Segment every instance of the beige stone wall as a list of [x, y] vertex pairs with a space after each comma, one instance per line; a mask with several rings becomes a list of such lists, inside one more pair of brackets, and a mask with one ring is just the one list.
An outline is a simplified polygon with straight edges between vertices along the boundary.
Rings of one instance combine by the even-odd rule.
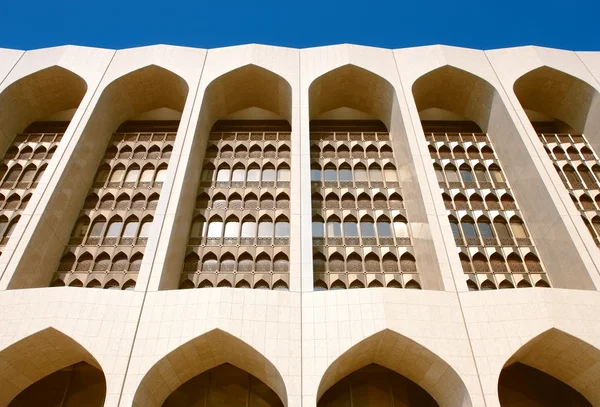
[[[579, 126], [599, 153], [600, 53], [578, 53], [533, 47], [485, 51], [439, 46], [392, 50], [346, 45], [301, 50], [255, 45], [206, 50], [161, 45], [116, 51], [68, 46], [30, 51], [0, 50], [0, 152], [28, 123], [74, 106], [78, 108], [59, 146], [0, 258], [0, 405], [5, 405], [31, 383], [72, 363], [84, 361], [103, 370], [107, 385], [106, 406], [160, 405], [172, 390], [188, 379], [222, 363], [231, 363], [264, 381], [289, 407], [313, 407], [321, 394], [347, 374], [375, 362], [409, 378], [427, 391], [442, 406], [498, 406], [498, 378], [503, 367], [515, 362], [526, 363], [569, 384], [594, 404], [600, 403], [600, 293], [600, 254], [538, 139], [521, 103], [536, 104], [531, 89], [542, 83], [555, 83], [557, 91], [548, 93], [547, 110]], [[247, 107], [260, 107], [284, 117], [291, 123], [290, 254], [290, 291], [217, 288], [177, 291], [209, 129], [215, 121]], [[379, 118], [389, 127], [421, 283], [423, 290], [380, 288], [313, 292], [309, 121], [318, 114], [343, 105]], [[182, 116], [135, 290], [122, 291], [61, 287], [48, 287], [110, 137], [122, 121], [161, 106], [180, 111]], [[419, 117], [418, 104], [451, 108], [479, 124], [490, 135], [553, 287], [469, 292], [465, 280]], [[435, 78], [424, 88], [414, 88], [419, 78]], [[524, 98], [515, 84], [524, 77]]]

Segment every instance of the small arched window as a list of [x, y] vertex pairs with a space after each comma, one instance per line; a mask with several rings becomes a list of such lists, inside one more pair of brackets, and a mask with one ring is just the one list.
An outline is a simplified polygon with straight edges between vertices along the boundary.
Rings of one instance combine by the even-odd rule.
[[273, 235], [273, 223], [271, 219], [271, 218], [265, 216], [259, 220], [258, 231], [258, 237], [272, 237]]
[[381, 168], [379, 165], [373, 164], [369, 167], [369, 177], [371, 182], [382, 182], [383, 180]]
[[320, 238], [324, 237], [324, 222], [322, 218], [318, 216], [317, 217], [313, 217], [312, 224], [312, 236], [315, 237]]
[[221, 219], [217, 217], [211, 219], [208, 226], [208, 230], [207, 237], [212, 238], [219, 238], [222, 236], [223, 228], [223, 223]]
[[217, 182], [228, 183], [230, 178], [230, 168], [227, 166], [220, 166], [217, 172], [217, 176], [216, 180]]
[[193, 220], [192, 225], [190, 231], [190, 236], [193, 237], [200, 237], [204, 236], [205, 232], [206, 224], [204, 217], [200, 216], [198, 216]]
[[224, 237], [227, 238], [237, 238], [239, 234], [240, 224], [238, 219], [234, 217], [231, 217], [226, 220], [224, 232]]
[[255, 162], [248, 167], [247, 178], [247, 182], [259, 182], [260, 180], [260, 167]]
[[111, 221], [108, 227], [106, 234], [107, 237], [116, 237], [120, 235], [122, 226], [123, 223], [121, 218], [117, 216], [112, 220]]
[[131, 166], [127, 172], [125, 179], [125, 182], [129, 182], [134, 183], [138, 180], [140, 172], [140, 167], [136, 164], [135, 164]]
[[453, 165], [449, 164], [444, 169], [445, 174], [448, 181], [449, 182], [459, 182], [458, 173], [457, 175], [456, 169]]
[[327, 219], [327, 236], [330, 237], [340, 237], [342, 236], [341, 229], [341, 224], [340, 219], [335, 216], [333, 216]]
[[164, 165], [159, 166], [156, 172], [155, 178], [155, 182], [158, 183], [163, 183], [165, 180], [166, 175], [167, 171], [167, 166], [163, 164]]
[[105, 218], [101, 216], [97, 219], [94, 222], [90, 230], [89, 236], [98, 237], [103, 235], [104, 230], [106, 223], [106, 222]]
[[112, 173], [110, 178], [110, 182], [119, 183], [123, 178], [125, 172], [125, 168], [123, 165], [119, 164], [114, 169]]
[[250, 217], [246, 217], [243, 221], [241, 231], [241, 237], [244, 238], [254, 238], [256, 235], [256, 222], [254, 218]]
[[360, 225], [361, 231], [361, 236], [364, 237], [375, 237], [375, 229], [373, 219], [368, 216], [366, 216], [361, 219]]
[[239, 182], [241, 183], [245, 181], [246, 177], [246, 172], [244, 166], [240, 164], [236, 164], [233, 169], [232, 178], [232, 182]]
[[277, 170], [277, 181], [280, 182], [290, 182], [291, 178], [290, 170], [288, 166], [285, 164], [282, 165], [281, 164]]
[[131, 217], [126, 221], [122, 236], [125, 237], [134, 237], [136, 236], [139, 223], [137, 218], [135, 217]]
[[149, 165], [145, 167], [144, 167], [141, 174], [140, 178], [140, 182], [143, 183], [150, 183], [153, 181], [154, 175], [154, 167]]
[[288, 219], [284, 217], [280, 217], [276, 219], [275, 228], [275, 236], [278, 237], [289, 237], [290, 227], [290, 225]]
[[359, 235], [358, 230], [358, 226], [357, 222], [355, 218], [351, 216], [348, 216], [348, 217], [344, 219], [344, 233], [345, 237], [358, 237]]

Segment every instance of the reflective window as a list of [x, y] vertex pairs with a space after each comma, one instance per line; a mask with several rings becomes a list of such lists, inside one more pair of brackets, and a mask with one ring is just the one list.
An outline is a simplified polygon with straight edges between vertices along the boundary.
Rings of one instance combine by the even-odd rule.
[[120, 221], [114, 221], [110, 223], [106, 236], [111, 237], [115, 237], [120, 235], [121, 228], [122, 226], [122, 222]]
[[140, 171], [139, 168], [133, 168], [129, 170], [126, 175], [125, 182], [136, 182], [139, 176]]
[[258, 231], [258, 236], [261, 237], [271, 237], [273, 234], [273, 224], [271, 221], [265, 220], [261, 220], [259, 224]]
[[391, 226], [389, 222], [382, 221], [378, 221], [380, 222], [377, 222], [377, 231], [379, 236], [382, 237], [391, 237], [392, 235]]
[[239, 231], [239, 222], [237, 221], [227, 221], [226, 225], [225, 226], [225, 231], [224, 236], [228, 238], [234, 238], [238, 237]]
[[400, 221], [394, 221], [393, 226], [394, 224], [394, 232], [396, 236], [396, 237], [400, 238], [409, 237], [408, 228], [407, 223]]
[[453, 235], [456, 238], [460, 238], [461, 236], [459, 227], [457, 223], [451, 221], [450, 223]]
[[321, 170], [319, 169], [311, 169], [311, 181], [317, 182], [321, 181]]
[[289, 222], [285, 221], [277, 221], [275, 225], [275, 236], [278, 237], [289, 237]]
[[356, 222], [352, 221], [345, 221], [344, 224], [344, 235], [347, 237], [356, 237], [359, 235], [358, 232], [358, 226]]
[[247, 177], [247, 181], [252, 182], [258, 182], [260, 179], [260, 169], [258, 168], [250, 168], [248, 171]]
[[314, 222], [313, 220], [312, 225], [312, 233], [313, 237], [323, 237], [324, 235], [324, 224], [321, 222]]
[[123, 167], [119, 167], [114, 170], [111, 176], [110, 182], [120, 182], [123, 177], [125, 170]]
[[467, 238], [473, 238], [477, 237], [477, 234], [475, 230], [474, 224], [469, 222], [462, 222], [462, 227], [464, 235]]
[[232, 176], [232, 181], [235, 182], [244, 182], [246, 174], [245, 175], [245, 170], [246, 169], [242, 168], [237, 167], [239, 168], [234, 168]]
[[339, 221], [328, 221], [327, 224], [327, 236], [332, 237], [341, 237], [341, 225]]
[[514, 235], [517, 239], [522, 238], [527, 238], [527, 234], [524, 226], [522, 222], [518, 220], [511, 220], [510, 224]]
[[93, 225], [89, 235], [92, 236], [101, 236], [104, 229], [104, 227], [106, 223], [104, 220], [102, 220], [95, 222]]
[[140, 178], [140, 182], [152, 182], [154, 173], [154, 169], [152, 168], [147, 168], [143, 170]]
[[374, 167], [369, 169], [369, 176], [371, 181], [374, 182], [381, 182], [382, 180], [382, 174], [381, 169], [377, 167]]
[[275, 181], [276, 177], [276, 172], [274, 168], [264, 168], [262, 174], [262, 181], [266, 181], [271, 182]]
[[375, 232], [374, 223], [369, 221], [361, 221], [360, 223], [361, 231], [361, 235], [364, 237], [373, 237], [375, 236]]
[[327, 168], [329, 169], [325, 169], [324, 173], [324, 177], [325, 181], [328, 181], [333, 182], [337, 181], [336, 172], [336, 170], [335, 169], [331, 169]]
[[277, 172], [277, 181], [285, 182], [289, 182], [290, 180], [291, 175], [290, 174], [290, 170], [287, 168], [280, 168]]
[[352, 181], [352, 173], [350, 169], [351, 168], [341, 168], [339, 172], [339, 177], [340, 181]]
[[155, 179], [155, 182], [164, 182], [166, 174], [166, 168], [159, 168], [157, 171]]
[[470, 182], [474, 182], [473, 177], [471, 171], [467, 170], [461, 170], [460, 173], [462, 178], [465, 183]]
[[478, 222], [478, 225], [480, 233], [482, 237], [487, 238], [494, 237], [494, 235], [490, 224], [486, 222]]
[[252, 238], [256, 236], [256, 222], [252, 221], [244, 221], [242, 224], [241, 236], [243, 237]]
[[221, 221], [211, 221], [209, 224], [208, 228], [208, 232], [207, 236], [210, 238], [217, 238], [221, 237], [222, 234], [223, 224]]
[[354, 174], [356, 181], [362, 182], [366, 182], [367, 180], [367, 175], [366, 168], [365, 168], [361, 166], [356, 166], [354, 172]]
[[218, 170], [217, 175], [217, 182], [229, 182], [230, 176], [230, 170], [227, 168], [222, 168]]
[[148, 237], [149, 235], [150, 229], [152, 225], [152, 221], [144, 221], [141, 226], [139, 234], [139, 237]]
[[123, 233], [124, 238], [125, 237], [134, 237], [136, 234], [138, 226], [138, 222], [136, 221], [128, 221], [125, 226]]

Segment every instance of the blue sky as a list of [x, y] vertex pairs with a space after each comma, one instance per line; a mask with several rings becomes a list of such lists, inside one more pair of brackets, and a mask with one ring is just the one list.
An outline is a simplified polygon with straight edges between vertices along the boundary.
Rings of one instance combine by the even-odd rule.
[[576, 50], [600, 50], [600, 0], [541, 1], [527, 0], [483, 1], [479, 0], [347, 1], [226, 1], [222, 0], [200, 1], [54, 0], [36, 0], [26, 1], [4, 0], [2, 6], [0, 32], [0, 48], [31, 49], [68, 44], [113, 48], [123, 48], [160, 43], [209, 48], [248, 43], [259, 43], [300, 48], [341, 43], [352, 43], [390, 48], [397, 48], [441, 43], [483, 49], [498, 48], [530, 44]]

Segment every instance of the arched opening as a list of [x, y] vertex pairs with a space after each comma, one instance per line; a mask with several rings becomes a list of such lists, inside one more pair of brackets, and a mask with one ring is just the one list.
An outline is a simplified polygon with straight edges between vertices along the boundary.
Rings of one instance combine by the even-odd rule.
[[[94, 174], [108, 167], [110, 176], [106, 177], [103, 172], [98, 173], [97, 181], [107, 179], [109, 187], [120, 187], [122, 192], [133, 195], [136, 183], [132, 181], [139, 168], [140, 178], [136, 180], [139, 186], [158, 189], [163, 185], [152, 182], [156, 166], [142, 161], [141, 155], [145, 154], [138, 147], [151, 141], [161, 145], [168, 141], [174, 141], [179, 124], [179, 119], [188, 94], [188, 86], [185, 80], [169, 70], [153, 65], [148, 65], [117, 78], [105, 87], [93, 107], [92, 113], [80, 134], [72, 155], [75, 159], [69, 161], [63, 170], [62, 176], [52, 195], [48, 198], [47, 209], [49, 213], [61, 214], [61, 221], [55, 232], [57, 239], [48, 239], [42, 226], [35, 229], [26, 249], [41, 253], [32, 257], [26, 256], [21, 259], [9, 284], [10, 289], [47, 285], [52, 279], [50, 267], [57, 262], [63, 250], [62, 242], [67, 237], [86, 196], [92, 192], [98, 193], [101, 187], [99, 182], [93, 183]], [[119, 151], [118, 156], [123, 155], [136, 162], [128, 176], [125, 168], [114, 161], [115, 148]], [[147, 243], [147, 235], [140, 235], [135, 244], [142, 247]], [[39, 271], [33, 276], [26, 271], [32, 269]], [[71, 180], [76, 178], [81, 180], [76, 186]], [[91, 187], [92, 191], [80, 187], [87, 184]], [[145, 169], [152, 169], [152, 174], [145, 174]], [[164, 120], [164, 111], [170, 120]], [[84, 246], [76, 250], [86, 250]]]
[[[395, 406], [399, 405], [416, 406], [471, 406], [471, 400], [464, 384], [455, 370], [437, 355], [411, 339], [391, 330], [387, 329], [366, 338], [346, 351], [329, 366], [321, 378], [317, 394], [317, 403], [318, 407], [341, 406]], [[437, 369], [445, 374], [426, 374], [432, 369]], [[369, 372], [374, 379], [378, 376], [379, 380], [369, 380]], [[356, 390], [352, 385], [352, 391], [348, 388], [352, 383], [356, 384]], [[414, 355], [419, 353], [420, 357], [415, 360]], [[353, 400], [351, 405], [350, 394]]]
[[[11, 386], [1, 386], [0, 391], [0, 399], [2, 404], [7, 406], [60, 405], [81, 405], [103, 407], [106, 394], [106, 380], [101, 367], [94, 357], [82, 346], [71, 338], [53, 328], [47, 328], [13, 344], [0, 352], [0, 358], [3, 364], [10, 365], [11, 369], [4, 369], [0, 374], [5, 383], [11, 383]], [[36, 368], [32, 369], [33, 364]]]
[[554, 405], [561, 406], [591, 406], [600, 404], [600, 387], [597, 383], [600, 378], [600, 350], [588, 343], [565, 332], [555, 328], [551, 328], [532, 339], [517, 350], [505, 364], [500, 374], [498, 386], [498, 392], [500, 404], [510, 406]]
[[[204, 215], [208, 218], [217, 214], [223, 217], [222, 210], [235, 211], [239, 220], [250, 216], [257, 217], [256, 209], [269, 210], [277, 209], [277, 215], [290, 220], [290, 183], [292, 175], [291, 138], [292, 97], [290, 83], [276, 73], [255, 65], [249, 64], [230, 71], [209, 82], [205, 89], [194, 139], [193, 154], [197, 155], [186, 168], [186, 184], [198, 186], [197, 195], [211, 194], [214, 199]], [[271, 245], [278, 249], [289, 247], [288, 230], [283, 223], [274, 225], [268, 216], [255, 223], [243, 222], [240, 231], [238, 222], [226, 221], [223, 241], [209, 240], [209, 244], [221, 244], [224, 250], [238, 251], [237, 245], [248, 246], [257, 244], [256, 253]], [[175, 288], [174, 284], [181, 279], [171, 271], [176, 269], [175, 262], [183, 259], [182, 245], [177, 243], [180, 238], [173, 232], [159, 288]], [[189, 224], [194, 216], [193, 203], [184, 197], [177, 210], [176, 219], [177, 224]], [[249, 274], [244, 277], [252, 287], [261, 288], [255, 284], [259, 279]], [[197, 162], [204, 160], [205, 168], [199, 178]], [[201, 242], [190, 238], [188, 243], [200, 246]], [[216, 177], [210, 174], [211, 168], [216, 168]], [[243, 203], [242, 198], [242, 187], [246, 188]], [[222, 197], [217, 204], [214, 197]], [[217, 276], [205, 276], [213, 280]]]
[[[453, 155], [447, 157], [446, 172], [450, 188], [469, 188], [469, 206], [461, 194], [454, 198], [454, 209], [448, 208], [453, 216], [464, 219], [464, 215], [477, 219], [481, 214], [477, 211], [503, 209], [528, 222], [535, 224], [532, 234], [545, 261], [560, 261], [546, 229], [540, 225], [551, 222], [553, 228], [568, 235], [566, 226], [547, 191], [532, 192], [532, 182], [541, 184], [540, 174], [530, 168], [537, 168], [527, 150], [523, 140], [510, 115], [501, 95], [493, 85], [480, 77], [454, 66], [446, 65], [426, 73], [414, 82], [412, 89], [420, 119], [429, 144], [435, 145], [439, 152], [445, 145], [453, 147]], [[469, 223], [461, 222], [466, 246], [474, 246], [473, 251], [486, 247], [497, 249], [501, 245], [507, 251], [513, 247], [515, 240], [499, 231], [495, 231], [489, 221], [479, 223], [477, 233]], [[574, 284], [585, 285], [590, 281], [575, 245], [571, 245], [565, 250], [575, 266], [575, 272], [582, 275], [582, 281]], [[515, 237], [517, 244], [536, 251], [533, 240], [527, 235]], [[562, 274], [563, 283], [572, 286], [574, 281], [564, 277], [564, 273], [553, 263], [549, 270]], [[467, 155], [479, 161], [472, 169], [463, 161]], [[495, 260], [492, 264], [493, 271], [500, 272], [505, 266]], [[502, 192], [501, 200], [488, 192], [494, 187]], [[508, 159], [512, 166], [501, 168], [502, 158]], [[515, 197], [523, 196], [524, 206], [516, 202]], [[520, 175], [525, 172], [531, 175], [526, 180]], [[572, 157], [579, 156], [571, 148], [570, 153]], [[459, 169], [460, 179], [458, 179], [455, 168]], [[511, 182], [506, 181], [511, 176]]]
[[[420, 192], [413, 182], [415, 174], [413, 166], [403, 166], [403, 176], [399, 177], [397, 159], [412, 162], [409, 151], [398, 151], [398, 146], [407, 138], [401, 116], [394, 86], [384, 78], [371, 71], [355, 65], [347, 64], [323, 73], [310, 83], [309, 96], [310, 139], [315, 152], [312, 156], [313, 168], [323, 168], [322, 174], [315, 173], [313, 187], [321, 187], [320, 195], [325, 197], [325, 208], [313, 204], [313, 215], [325, 218], [330, 209], [347, 209], [376, 210], [390, 220], [394, 218], [393, 210], [404, 209], [400, 188], [406, 187], [409, 193], [420, 197]], [[328, 228], [327, 245], [347, 244], [361, 258], [366, 259], [371, 250], [370, 246], [394, 247], [394, 239], [389, 226], [373, 222], [375, 213], [370, 213], [366, 216], [360, 215], [360, 223], [345, 218], [343, 236]], [[437, 268], [434, 263], [426, 271], [432, 275], [425, 279], [433, 288], [441, 282], [436, 274]], [[384, 272], [380, 264], [376, 269], [366, 271], [380, 276], [370, 275], [366, 281], [385, 279], [380, 275]], [[337, 276], [324, 276], [327, 285], [331, 287]], [[415, 205], [406, 211], [421, 212], [423, 208]], [[323, 182], [317, 184], [317, 176], [322, 176]], [[359, 284], [355, 283], [351, 288], [358, 288]], [[371, 190], [380, 187], [381, 192]], [[412, 242], [408, 241], [406, 246], [412, 246]]]
[[[215, 329], [195, 338], [173, 350], [151, 368], [141, 381], [134, 396], [133, 405], [143, 407], [186, 405], [191, 405], [195, 402], [203, 403], [208, 400], [207, 406], [241, 405], [282, 406], [287, 405], [287, 393], [283, 379], [275, 366], [259, 352], [241, 340], [219, 329]], [[169, 362], [175, 356], [196, 354], [198, 348], [207, 353], [208, 359], [188, 359], [187, 363], [176, 365]], [[176, 376], [180, 387], [173, 389], [172, 382], [163, 373], [163, 366], [168, 366], [172, 378]]]

